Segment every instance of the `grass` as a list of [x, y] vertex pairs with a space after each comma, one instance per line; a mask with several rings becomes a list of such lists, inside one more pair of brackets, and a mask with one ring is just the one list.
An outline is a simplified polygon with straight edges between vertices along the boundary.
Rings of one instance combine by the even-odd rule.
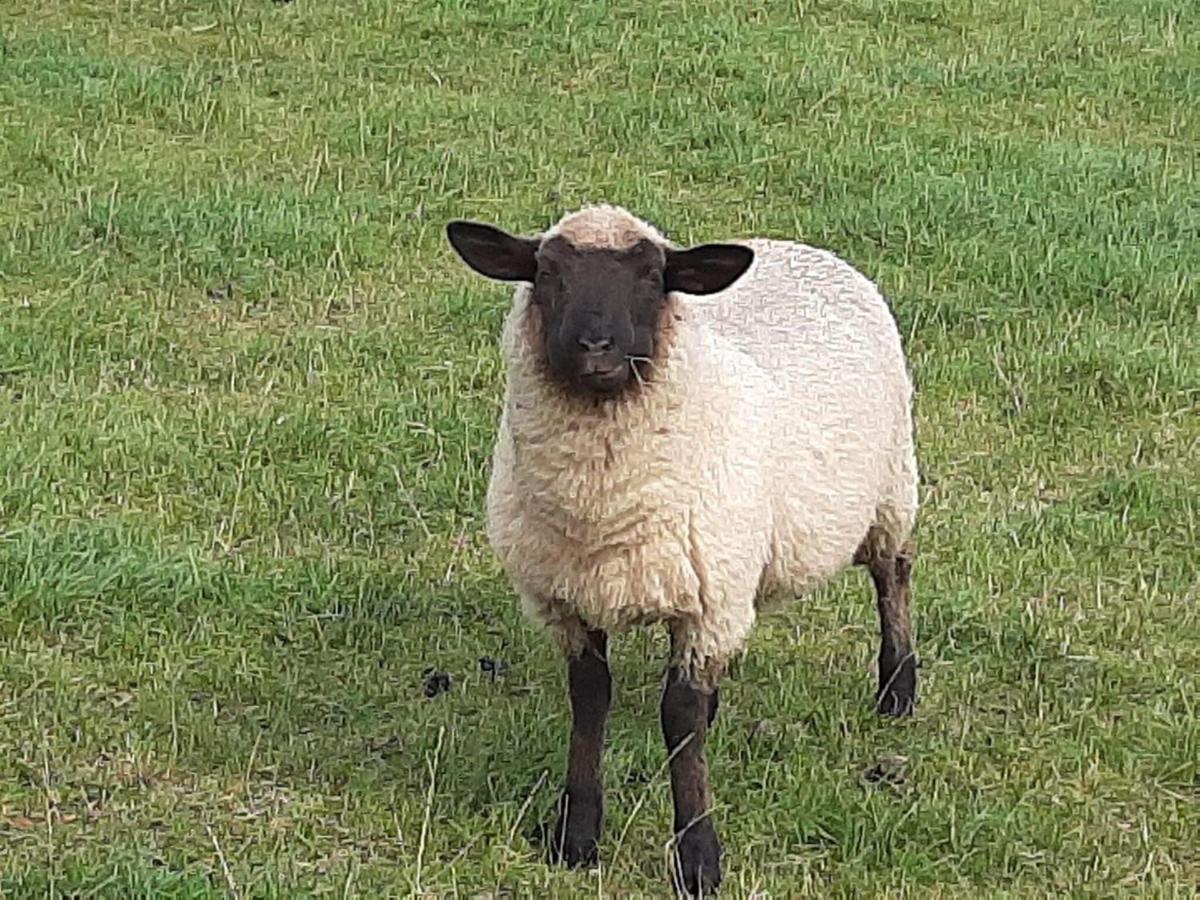
[[[893, 303], [916, 375], [924, 505], [915, 582], [924, 703], [911, 723], [878, 722], [870, 711], [875, 623], [867, 580], [857, 571], [763, 622], [728, 685], [710, 751], [731, 896], [1192, 895], [1200, 881], [1200, 627], [1196, 584], [1200, 477], [1200, 146], [1200, 35], [1187, 4], [1165, 0], [865, 0], [780, 3], [351, 2], [52, 0], [0, 10], [0, 893], [14, 896], [663, 895], [670, 805], [655, 711], [664, 637], [642, 632], [616, 642], [617, 700], [606, 761], [610, 811], [599, 872], [548, 869], [525, 834], [548, 811], [561, 775], [568, 718], [561, 666], [548, 642], [524, 624], [483, 538], [482, 502], [503, 374], [495, 343], [507, 293], [465, 272], [441, 238], [446, 219], [469, 215], [529, 233], [586, 201], [622, 202], [686, 242], [750, 234], [797, 238], [835, 250], [877, 279]], [[451, 674], [451, 691], [426, 698], [427, 668]], [[883, 759], [902, 773], [874, 784], [862, 774]], [[481, 656], [509, 664], [499, 677], [480, 670]]]

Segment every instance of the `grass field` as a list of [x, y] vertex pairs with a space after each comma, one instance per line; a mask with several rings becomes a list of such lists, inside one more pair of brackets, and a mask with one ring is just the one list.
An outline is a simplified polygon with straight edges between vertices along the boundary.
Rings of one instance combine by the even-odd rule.
[[[442, 239], [445, 220], [466, 215], [530, 233], [586, 201], [621, 202], [685, 243], [753, 234], [796, 238], [837, 251], [877, 279], [896, 309], [916, 379], [923, 504], [915, 582], [923, 702], [911, 723], [878, 721], [870, 710], [877, 631], [868, 578], [859, 570], [765, 621], [727, 684], [710, 750], [730, 896], [1192, 896], [1200, 883], [1200, 528], [1200, 26], [1183, 0], [816, 0], [796, 3], [506, 2], [51, 0], [0, 8], [0, 893], [110, 896], [310, 895], [663, 896], [670, 818], [657, 709], [665, 636], [646, 632], [616, 642], [603, 868], [588, 873], [548, 869], [526, 834], [549, 811], [561, 774], [569, 716], [559, 658], [523, 621], [483, 537], [482, 503], [503, 375], [495, 341], [508, 293], [466, 272]], [[450, 691], [425, 697], [428, 668], [451, 675]]]

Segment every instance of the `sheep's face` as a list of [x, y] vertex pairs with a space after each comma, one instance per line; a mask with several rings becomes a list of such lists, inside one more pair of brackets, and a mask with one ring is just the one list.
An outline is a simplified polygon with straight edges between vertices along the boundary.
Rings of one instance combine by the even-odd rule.
[[657, 327], [666, 298], [663, 280], [665, 266], [663, 248], [647, 240], [625, 250], [579, 248], [560, 237], [552, 237], [540, 246], [531, 298], [541, 316], [545, 359], [550, 370], [569, 389], [602, 396], [619, 393], [649, 374], [647, 370], [655, 356]]
[[653, 378], [652, 366], [660, 348], [659, 326], [668, 295], [672, 290], [704, 295], [730, 286], [752, 262], [754, 252], [740, 245], [712, 244], [679, 251], [646, 238], [620, 248], [583, 246], [557, 234], [546, 238], [518, 238], [486, 225], [454, 221], [447, 228], [450, 243], [469, 266], [483, 275], [505, 281], [528, 281], [532, 286], [532, 302], [541, 318], [542, 351], [547, 369], [569, 392], [600, 398], [614, 397]]

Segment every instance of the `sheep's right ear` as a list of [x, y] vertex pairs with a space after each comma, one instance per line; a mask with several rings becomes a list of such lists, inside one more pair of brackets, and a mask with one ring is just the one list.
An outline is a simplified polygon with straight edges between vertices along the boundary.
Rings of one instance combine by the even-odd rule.
[[457, 253], [470, 268], [489, 278], [504, 281], [533, 281], [536, 274], [536, 253], [540, 243], [539, 238], [524, 238], [511, 235], [496, 227], [472, 221], [456, 220], [449, 223], [446, 228], [448, 240]]

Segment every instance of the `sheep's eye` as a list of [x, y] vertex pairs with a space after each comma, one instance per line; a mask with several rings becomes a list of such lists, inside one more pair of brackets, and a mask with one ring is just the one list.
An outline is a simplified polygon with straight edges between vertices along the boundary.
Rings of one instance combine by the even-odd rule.
[[638, 277], [641, 282], [656, 288], [661, 287], [663, 283], [663, 273], [661, 269], [657, 267], [649, 267], [638, 273]]
[[560, 280], [557, 273], [545, 270], [539, 270], [535, 278], [533, 295], [536, 302], [552, 305], [560, 287]]

